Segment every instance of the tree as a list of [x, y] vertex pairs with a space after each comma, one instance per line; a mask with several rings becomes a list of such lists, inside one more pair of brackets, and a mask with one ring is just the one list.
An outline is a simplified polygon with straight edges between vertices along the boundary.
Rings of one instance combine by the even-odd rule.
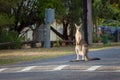
[[[56, 32], [55, 30], [51, 29], [52, 30], [58, 35], [61, 35], [62, 39], [68, 40], [68, 34], [65, 32], [67, 32], [68, 24], [70, 24], [70, 35], [72, 40], [74, 36], [75, 29], [73, 24], [76, 23], [82, 23], [84, 18], [83, 15], [83, 1], [85, 0], [0, 0], [0, 6], [1, 4], [0, 11], [0, 27], [9, 26], [7, 27], [12, 26], [10, 28], [17, 31], [19, 33], [24, 28], [28, 26], [36, 23], [37, 21], [39, 24], [44, 23], [44, 16], [45, 8], [54, 8], [55, 10], [56, 16], [55, 14], [56, 19], [61, 19], [64, 25], [63, 34], [62, 36], [61, 34]], [[100, 25], [100, 23], [104, 20], [110, 19], [114, 19], [119, 20], [120, 18], [120, 10], [119, 12], [120, 4], [120, 0], [94, 0], [92, 1], [93, 7], [93, 23], [96, 25]]]
[[18, 3], [18, 6], [14, 8], [15, 23], [15, 25], [13, 29], [14, 29], [19, 33], [20, 33], [22, 29], [30, 25], [34, 24], [37, 19], [37, 15], [38, 17], [37, 13], [38, 14], [36, 9], [35, 8], [35, 1], [37, 0], [22, 0], [22, 1]]
[[120, 11], [119, 10], [120, 0], [93, 0], [93, 23], [96, 25], [101, 25], [101, 23], [105, 20], [113, 19], [117, 19], [118, 20], [119, 19], [119, 15]]
[[[119, 26], [120, 16], [120, 9], [119, 11], [120, 7], [120, 0], [94, 0], [93, 3], [93, 22], [95, 26], [94, 28], [96, 28], [95, 31], [96, 29], [96, 34], [97, 32], [97, 26], [102, 26], [100, 25], [107, 26], [112, 26], [116, 27], [116, 25]], [[105, 23], [105, 22], [109, 22], [110, 23]], [[97, 34], [95, 35], [97, 36]]]
[[[70, 30], [70, 32], [69, 36], [66, 35], [67, 38], [65, 39], [69, 39], [73, 40], [74, 38], [75, 30], [74, 23], [80, 24], [81, 22], [82, 24], [83, 18], [83, 0], [63, 0], [65, 8], [67, 9], [66, 14], [63, 19], [63, 21], [67, 22], [67, 24], [63, 26], [65, 27], [63, 28], [67, 28], [68, 26], [68, 24], [70, 24], [70, 28], [69, 28]], [[67, 32], [66, 30], [65, 32]], [[63, 23], [64, 25], [64, 22]]]
[[[44, 13], [45, 11], [44, 11], [46, 8], [52, 8], [55, 9], [55, 17], [57, 21], [57, 19], [59, 20], [62, 21], [62, 19], [66, 12], [66, 9], [65, 8], [63, 8], [64, 6], [63, 6], [63, 3], [62, 0], [47, 0], [45, 1], [45, 0], [38, 0], [37, 4], [38, 6], [37, 6], [38, 12], [41, 12], [40, 15], [39, 15], [40, 17], [43, 16], [42, 18], [42, 20], [44, 20], [44, 15], [45, 13]], [[51, 29], [55, 34], [58, 35], [59, 37], [62, 38], [63, 40], [67, 40], [68, 38], [67, 38], [67, 33], [66, 34], [67, 31], [66, 28], [68, 28], [66, 27], [66, 24], [64, 24], [64, 22], [63, 22], [64, 27], [63, 27], [63, 34], [61, 34], [59, 32], [57, 32], [58, 31], [53, 28], [51, 25]], [[41, 2], [41, 1], [43, 1]], [[42, 3], [42, 2], [44, 2]], [[68, 25], [68, 24], [67, 25]]]
[[[24, 28], [36, 23], [37, 21], [38, 25], [38, 26], [42, 23], [44, 23], [45, 11], [46, 8], [54, 8], [55, 10], [55, 12], [56, 16], [55, 14], [56, 19], [62, 19], [63, 15], [65, 15], [65, 9], [63, 8], [63, 4], [61, 0], [56, 0], [58, 1], [54, 0], [12, 0], [14, 3], [14, 7], [12, 3], [10, 4], [9, 0], [4, 1], [5, 0], [2, 0], [1, 2], [0, 0], [0, 4], [4, 4], [1, 8], [0, 6], [1, 13], [2, 11], [2, 17], [0, 14], [0, 19], [1, 17], [0, 22], [1, 20], [0, 24], [1, 26], [6, 25], [11, 29], [9, 30], [14, 30], [18, 32], [20, 35], [20, 33], [23, 29]], [[61, 33], [56, 33], [55, 28], [54, 31], [52, 27], [51, 31], [52, 29], [56, 34], [60, 34]], [[14, 27], [10, 27], [11, 24]], [[5, 13], [3, 15], [3, 12], [7, 12]], [[31, 27], [34, 31], [36, 29], [34, 29]], [[10, 14], [10, 15], [7, 14], [11, 13]], [[64, 36], [62, 35], [61, 35], [62, 37]], [[5, 15], [5, 19], [4, 17]]]
[[0, 0], [0, 6], [1, 4], [0, 11], [0, 27], [1, 29], [5, 27], [7, 27], [13, 25], [14, 25], [14, 19], [15, 21], [13, 13], [13, 8], [17, 6], [15, 5], [21, 0], [10, 0], [12, 1], [8, 0]]
[[[55, 13], [56, 13], [55, 17], [61, 19], [61, 18], [64, 14], [65, 10], [64, 12], [63, 6], [61, 0], [56, 0], [58, 1], [54, 0], [45, 0], [47, 1], [43, 0], [22, 0], [14, 10], [15, 14], [15, 25], [14, 29], [19, 33], [20, 33], [22, 29], [28, 26], [36, 23], [37, 21], [38, 26], [42, 23], [44, 23], [45, 13], [45, 9], [48, 8], [53, 8], [55, 9]], [[54, 31], [52, 27], [52, 30], [57, 34], [58, 34], [60, 33], [56, 33], [55, 28]], [[36, 29], [31, 28], [34, 30]]]
[[[86, 19], [87, 23], [87, 31], [86, 29], [87, 32], [88, 40], [85, 40], [89, 43], [87, 44], [92, 44], [92, 37], [93, 27], [92, 14], [92, 0], [86, 0], [87, 2], [87, 12], [86, 10], [87, 14], [87, 21]], [[85, 16], [84, 17], [85, 19]]]

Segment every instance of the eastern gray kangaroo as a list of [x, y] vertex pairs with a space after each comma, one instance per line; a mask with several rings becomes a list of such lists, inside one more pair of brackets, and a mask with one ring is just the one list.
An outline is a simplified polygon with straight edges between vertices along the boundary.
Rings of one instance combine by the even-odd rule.
[[78, 25], [75, 24], [76, 30], [75, 36], [76, 42], [75, 50], [77, 57], [77, 59], [75, 60], [79, 61], [80, 59], [80, 54], [82, 56], [82, 60], [86, 61], [91, 60], [100, 60], [100, 58], [89, 58], [88, 55], [88, 46], [84, 39], [83, 40], [82, 31], [82, 24], [78, 26]]

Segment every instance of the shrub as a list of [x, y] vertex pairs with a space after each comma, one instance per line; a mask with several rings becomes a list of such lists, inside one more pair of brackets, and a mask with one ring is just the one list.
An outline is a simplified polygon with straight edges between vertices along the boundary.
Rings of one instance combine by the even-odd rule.
[[0, 43], [12, 42], [14, 44], [11, 46], [0, 46], [0, 49], [6, 49], [11, 48], [12, 49], [16, 49], [21, 47], [21, 44], [23, 40], [23, 38], [18, 36], [18, 33], [14, 31], [2, 31], [0, 34]]
[[102, 38], [101, 37], [94, 34], [93, 35], [93, 43], [95, 43], [102, 42]]

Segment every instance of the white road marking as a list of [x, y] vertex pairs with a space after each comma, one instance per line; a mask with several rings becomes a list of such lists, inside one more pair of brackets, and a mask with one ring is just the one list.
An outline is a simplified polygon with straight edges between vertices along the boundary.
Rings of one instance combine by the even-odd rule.
[[[95, 66], [92, 66], [87, 69], [84, 69], [84, 70], [75, 70], [74, 69], [72, 70], [71, 68], [70, 71], [78, 71], [78, 72], [106, 72], [107, 73], [107, 72], [119, 72], [120, 73], [120, 70], [118, 69], [115, 70], [114, 69], [109, 71], [109, 70], [104, 70], [104, 68], [102, 69], [102, 67], [105, 67], [103, 65], [95, 65]], [[60, 65], [54, 68], [54, 69], [48, 70], [48, 69], [47, 70], [42, 70], [42, 67], [44, 67], [44, 66], [41, 67], [40, 65], [40, 69], [39, 66], [28, 66], [28, 67], [20, 67], [19, 69], [22, 68], [21, 70], [17, 71], [18, 69], [16, 71], [13, 71], [13, 73], [16, 73], [16, 72], [27, 72], [27, 71], [29, 72], [31, 69], [36, 68], [36, 67], [39, 68], [40, 70], [38, 71], [43, 72], [43, 71], [59, 71], [65, 68], [65, 67], [70, 66], [70, 65]], [[0, 73], [5, 72], [6, 73], [7, 72], [7, 73], [12, 73], [12, 70], [14, 70], [14, 68], [2, 68], [0, 69]], [[35, 70], [33, 70], [33, 72], [37, 72], [36, 69]], [[99, 69], [101, 67], [101, 69], [100, 70], [96, 70]], [[56, 65], [55, 65], [56, 66]], [[72, 66], [72, 65], [71, 65]], [[106, 66], [107, 67], [107, 66]], [[112, 68], [111, 68], [112, 69]], [[66, 70], [66, 69], [65, 70]]]
[[91, 67], [84, 71], [94, 71], [100, 67], [102, 66], [93, 66]]
[[2, 68], [1, 70], [0, 68], [0, 72], [4, 71], [5, 70], [9, 68]]
[[70, 66], [68, 65], [62, 65], [60, 66], [59, 66], [53, 69], [53, 71], [57, 70], [61, 70], [65, 67]]
[[16, 71], [18, 72], [22, 72], [29, 71], [37, 66], [29, 66], [27, 67], [26, 67], [20, 71]]
[[94, 71], [97, 72], [107, 72], [105, 73], [113, 72], [120, 73], [120, 71], [115, 70], [117, 71], [114, 70], [112, 71]]

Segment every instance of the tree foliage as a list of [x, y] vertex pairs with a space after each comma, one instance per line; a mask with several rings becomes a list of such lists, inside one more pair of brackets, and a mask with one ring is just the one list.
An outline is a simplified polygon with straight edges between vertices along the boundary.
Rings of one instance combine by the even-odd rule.
[[5, 26], [9, 26], [14, 24], [14, 15], [12, 13], [14, 7], [16, 7], [16, 4], [21, 0], [0, 0], [0, 6], [1, 4], [0, 11], [0, 27], [3, 28]]
[[40, 24], [44, 22], [45, 14], [45, 9], [48, 8], [54, 8], [56, 13], [56, 16], [57, 18], [64, 14], [65, 12], [63, 8], [63, 6], [61, 0], [56, 0], [58, 1], [54, 0], [25, 0], [21, 1], [18, 5], [16, 9], [15, 7], [15, 25], [16, 23], [15, 28], [19, 33], [24, 27], [34, 24], [36, 21]]
[[[0, 26], [4, 26], [8, 25], [15, 24], [14, 27], [18, 32], [22, 30], [24, 25], [25, 28], [28, 25], [35, 23], [36, 20], [39, 20], [40, 22], [44, 21], [44, 16], [45, 8], [54, 8], [56, 13], [56, 18], [62, 19], [63, 15], [65, 15], [69, 16], [70, 20], [72, 20], [71, 23], [74, 19], [74, 22], [76, 22], [80, 21], [80, 18], [83, 19], [83, 0], [0, 0], [0, 6], [1, 4], [0, 11]], [[100, 19], [114, 19], [119, 20], [120, 18], [120, 0], [93, 0], [93, 20], [95, 24], [97, 20], [98, 22], [99, 20]]]
[[59, 18], [65, 14], [65, 9], [63, 8], [63, 4], [61, 0], [37, 0], [36, 5], [36, 9], [37, 7], [38, 12], [41, 12], [39, 14], [39, 18], [43, 17], [41, 18], [44, 19], [45, 11], [46, 8], [50, 8], [55, 9], [56, 16], [55, 14], [56, 18]]
[[97, 24], [97, 22], [99, 26], [104, 20], [114, 19], [115, 20], [119, 20], [120, 18], [119, 13], [120, 15], [120, 9], [119, 11], [120, 7], [120, 3], [119, 5], [120, 1], [120, 0], [93, 0], [93, 20], [94, 24]]
[[[74, 30], [73, 23], [79, 23], [84, 20], [83, 13], [83, 1], [85, 0], [0, 0], [0, 6], [1, 4], [0, 11], [0, 27], [4, 28], [2, 27], [6, 26], [8, 27], [12, 26], [11, 28], [15, 30], [19, 33], [24, 28], [35, 23], [36, 23], [36, 21], [40, 24], [44, 22], [45, 13], [45, 9], [48, 8], [54, 8], [55, 10], [55, 14], [56, 18], [61, 19], [61, 20], [64, 19], [68, 20], [68, 22], [71, 26], [71, 32], [72, 36], [74, 34]], [[93, 4], [93, 20], [94, 24], [98, 24], [99, 25], [105, 20], [113, 19], [119, 21], [120, 21], [120, 0], [91, 0], [93, 1], [92, 6]], [[65, 29], [67, 28], [65, 27], [64, 27]], [[63, 34], [65, 35], [67, 33]], [[66, 24], [65, 26], [67, 26]], [[63, 31], [65, 32], [67, 31]]]

